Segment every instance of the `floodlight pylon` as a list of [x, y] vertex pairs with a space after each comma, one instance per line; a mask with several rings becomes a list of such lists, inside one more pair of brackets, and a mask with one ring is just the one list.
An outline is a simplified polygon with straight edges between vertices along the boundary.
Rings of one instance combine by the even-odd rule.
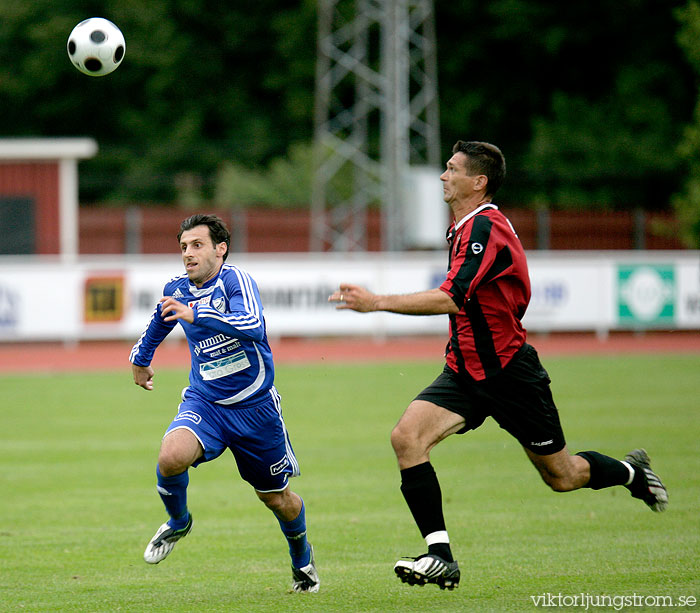
[[381, 209], [382, 229], [381, 249], [388, 251], [405, 249], [405, 221], [402, 211], [406, 179], [412, 165], [439, 167], [439, 126], [434, 15], [432, 0], [319, 0], [317, 46], [314, 147], [314, 171], [310, 249], [314, 251], [367, 251], [367, 217], [371, 206]]

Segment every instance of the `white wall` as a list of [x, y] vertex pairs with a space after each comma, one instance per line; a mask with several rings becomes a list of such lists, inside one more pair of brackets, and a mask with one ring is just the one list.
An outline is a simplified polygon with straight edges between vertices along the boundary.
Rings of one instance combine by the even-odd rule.
[[[700, 329], [700, 252], [532, 252], [528, 254], [533, 294], [524, 322], [530, 331], [595, 331], [601, 333], [618, 329]], [[56, 258], [22, 258], [0, 257], [0, 341], [35, 340], [136, 339], [145, 327], [166, 281], [182, 272], [180, 257], [140, 256], [80, 258], [71, 265]], [[363, 314], [336, 311], [326, 298], [340, 282], [360, 283], [380, 293], [407, 293], [438, 286], [444, 278], [447, 258], [443, 252], [427, 253], [377, 254], [294, 254], [229, 255], [230, 262], [247, 270], [259, 282], [270, 336], [442, 334], [448, 329], [446, 316], [413, 317], [384, 313]]]

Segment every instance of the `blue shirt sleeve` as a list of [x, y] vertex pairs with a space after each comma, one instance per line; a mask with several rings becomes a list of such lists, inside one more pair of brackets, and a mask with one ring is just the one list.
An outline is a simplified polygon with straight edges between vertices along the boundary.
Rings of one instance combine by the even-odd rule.
[[160, 344], [175, 326], [178, 322], [165, 322], [161, 315], [161, 306], [159, 302], [155, 308], [147, 327], [131, 351], [129, 361], [138, 366], [149, 366], [153, 358], [155, 351]]

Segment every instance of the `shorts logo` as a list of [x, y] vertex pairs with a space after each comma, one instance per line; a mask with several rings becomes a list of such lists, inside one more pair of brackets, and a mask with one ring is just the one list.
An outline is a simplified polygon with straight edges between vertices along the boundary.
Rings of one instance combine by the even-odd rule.
[[473, 243], [472, 243], [471, 247], [472, 251], [475, 255], [479, 255], [483, 250], [484, 249], [482, 244], [477, 242]]
[[281, 460], [274, 464], [270, 466], [270, 471], [271, 475], [275, 476], [281, 474], [290, 464], [286, 455]]
[[550, 445], [554, 442], [553, 439], [551, 439], [546, 441], [540, 442], [531, 442], [531, 445], [535, 447], [543, 447], [549, 445]]
[[201, 416], [191, 411], [181, 411], [177, 416], [176, 420], [188, 420], [198, 425], [201, 421]]

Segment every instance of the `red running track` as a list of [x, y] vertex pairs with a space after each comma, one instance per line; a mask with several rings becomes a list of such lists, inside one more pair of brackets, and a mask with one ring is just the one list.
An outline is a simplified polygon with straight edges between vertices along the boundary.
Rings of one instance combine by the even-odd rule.
[[[362, 338], [324, 339], [283, 339], [271, 343], [277, 364], [306, 363], [371, 362], [393, 360], [433, 360], [437, 363], [442, 361], [446, 337], [428, 336], [379, 340]], [[0, 343], [0, 373], [85, 371], [129, 369], [128, 356], [132, 344], [121, 342], [85, 342], [72, 345], [57, 343]], [[603, 339], [591, 334], [568, 334], [530, 335], [529, 340], [543, 357], [562, 355], [629, 354], [700, 353], [700, 331], [678, 332], [614, 333]], [[189, 368], [189, 352], [184, 341], [165, 341], [157, 351], [153, 364], [154, 368]]]

